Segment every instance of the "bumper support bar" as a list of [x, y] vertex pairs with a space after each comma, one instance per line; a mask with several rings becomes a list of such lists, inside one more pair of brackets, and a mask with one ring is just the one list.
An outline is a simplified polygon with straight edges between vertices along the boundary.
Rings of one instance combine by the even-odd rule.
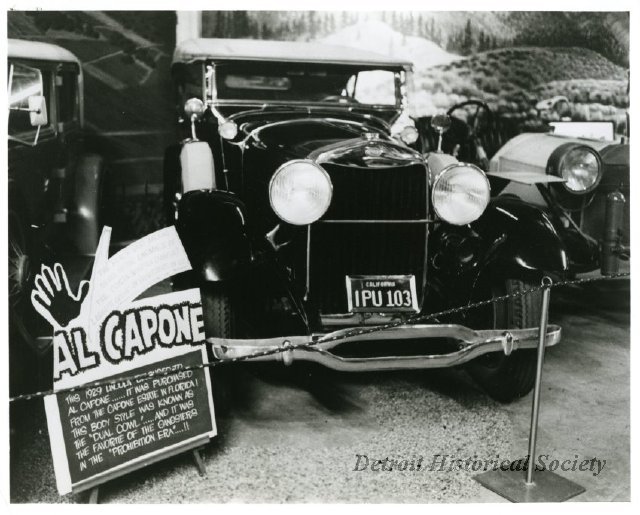
[[[338, 371], [371, 371], [440, 368], [450, 367], [462, 364], [489, 352], [503, 352], [506, 356], [517, 349], [532, 349], [537, 347], [539, 328], [492, 330], [473, 330], [461, 325], [452, 324], [421, 325], [403, 325], [388, 329], [360, 334], [354, 334], [354, 329], [344, 329], [324, 335], [283, 337], [264, 339], [232, 339], [210, 338], [206, 341], [213, 346], [214, 357], [221, 360], [236, 359], [240, 358], [249, 361], [280, 361], [287, 365], [295, 361], [311, 361]], [[458, 348], [450, 353], [407, 356], [343, 357], [330, 352], [346, 342], [353, 342], [419, 339], [425, 339], [425, 348], [428, 352], [430, 338], [442, 338], [451, 339]], [[561, 340], [561, 328], [556, 325], [549, 325], [546, 332], [545, 347], [556, 345]], [[282, 351], [266, 356], [249, 357], [254, 354], [277, 349]], [[389, 349], [392, 355], [393, 345], [390, 341]]]

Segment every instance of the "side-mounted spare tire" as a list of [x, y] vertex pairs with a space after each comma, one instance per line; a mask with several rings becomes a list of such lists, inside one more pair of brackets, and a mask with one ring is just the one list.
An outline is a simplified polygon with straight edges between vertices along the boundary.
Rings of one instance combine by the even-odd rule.
[[[493, 398], [501, 402], [510, 402], [526, 395], [532, 390], [535, 382], [536, 368], [536, 349], [525, 349], [512, 352], [508, 357], [501, 352], [489, 353], [470, 362], [467, 367], [470, 374], [483, 389]], [[511, 299], [493, 304], [493, 319], [489, 326], [496, 329], [521, 328], [538, 327], [540, 320], [542, 290], [538, 290], [522, 295], [517, 295], [536, 286], [532, 284], [515, 279], [509, 279], [494, 289], [494, 295], [516, 295]]]

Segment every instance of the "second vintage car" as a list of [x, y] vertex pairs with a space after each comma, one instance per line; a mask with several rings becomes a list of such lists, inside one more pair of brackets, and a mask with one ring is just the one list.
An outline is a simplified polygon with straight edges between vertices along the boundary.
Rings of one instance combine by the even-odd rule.
[[570, 272], [575, 275], [600, 269], [605, 276], [619, 272], [621, 260], [630, 260], [630, 213], [628, 201], [630, 190], [630, 146], [626, 137], [615, 138], [613, 122], [552, 122], [548, 133], [523, 133], [509, 140], [490, 160], [488, 175], [493, 182], [494, 192], [502, 196], [514, 196], [539, 206], [547, 212], [562, 238], [566, 248]]
[[[541, 115], [535, 122], [529, 122], [525, 131], [520, 121], [499, 116], [481, 99], [471, 99], [452, 106], [447, 114], [451, 116], [451, 127], [443, 139], [442, 148], [459, 158], [477, 165], [488, 174], [493, 196], [518, 198], [541, 208], [552, 223], [564, 246], [568, 263], [567, 274], [571, 276], [600, 270], [605, 276], [617, 273], [623, 260], [629, 260], [630, 254], [630, 154], [629, 135], [616, 135], [614, 121], [572, 121], [563, 115], [571, 111], [567, 98], [560, 96], [538, 102], [536, 106]], [[417, 118], [417, 124], [421, 129], [419, 147], [424, 153], [436, 149], [436, 135], [429, 127], [432, 117]], [[556, 121], [549, 121], [549, 109], [554, 109]]]
[[[167, 222], [176, 226], [194, 270], [175, 279], [174, 288], [200, 287], [203, 300], [206, 330], [215, 359], [240, 357], [267, 350], [284, 351], [253, 360], [312, 361], [337, 370], [356, 371], [449, 367], [465, 364], [477, 381], [495, 398], [507, 402], [526, 394], [533, 388], [541, 293], [518, 294], [538, 285], [544, 276], [563, 277], [568, 270], [564, 246], [544, 210], [514, 197], [492, 198], [486, 174], [475, 165], [463, 163], [438, 148], [425, 155], [411, 147], [420, 136], [406, 114], [412, 63], [351, 49], [315, 44], [240, 40], [200, 39], [179, 43], [174, 56], [173, 71], [184, 139], [166, 151], [164, 178]], [[505, 294], [515, 294], [508, 300], [423, 323], [408, 323], [411, 318]], [[545, 344], [554, 345], [560, 340], [560, 327], [549, 326]], [[440, 135], [448, 128], [449, 117], [439, 116], [431, 124]], [[391, 330], [368, 332], [369, 328], [396, 321]]]
[[8, 221], [9, 253], [8, 257], [10, 390], [12, 395], [50, 386], [52, 355], [50, 326], [42, 324], [31, 303], [30, 295], [35, 274], [40, 271], [41, 263], [71, 257], [86, 257], [88, 262], [95, 250], [102, 221], [101, 195], [105, 172], [105, 162], [102, 156], [88, 148], [84, 136], [83, 78], [81, 64], [71, 52], [57, 45], [14, 39], [8, 39]]

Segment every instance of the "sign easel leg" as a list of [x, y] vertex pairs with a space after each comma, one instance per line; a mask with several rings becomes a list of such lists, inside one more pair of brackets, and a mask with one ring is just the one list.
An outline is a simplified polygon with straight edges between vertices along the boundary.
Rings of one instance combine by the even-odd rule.
[[96, 486], [90, 490], [89, 497], [89, 504], [98, 504], [99, 502], [99, 487]]
[[206, 476], [206, 470], [202, 456], [200, 453], [201, 449], [199, 448], [197, 449], [193, 449], [192, 452], [195, 463], [198, 470], [199, 475], [203, 477]]
[[474, 479], [490, 490], [513, 502], [561, 502], [576, 496], [585, 491], [583, 487], [548, 470], [538, 471], [534, 477], [537, 458], [536, 449], [538, 421], [540, 405], [541, 382], [548, 320], [548, 312], [552, 280], [545, 276], [542, 281], [543, 291], [539, 329], [539, 339], [537, 351], [536, 374], [533, 396], [529, 438], [528, 455], [526, 459], [526, 477], [522, 472], [522, 468], [512, 466], [505, 470], [492, 470], [475, 476]]

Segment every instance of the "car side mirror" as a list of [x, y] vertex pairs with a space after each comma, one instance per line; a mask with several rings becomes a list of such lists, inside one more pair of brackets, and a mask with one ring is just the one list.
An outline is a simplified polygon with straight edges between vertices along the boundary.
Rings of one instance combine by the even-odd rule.
[[31, 126], [36, 127], [44, 126], [48, 124], [48, 116], [45, 96], [40, 95], [35, 95], [28, 97], [28, 107]]
[[433, 129], [438, 133], [438, 144], [436, 152], [441, 153], [442, 139], [443, 134], [450, 128], [451, 124], [451, 120], [449, 116], [445, 114], [437, 114], [432, 117], [430, 124]]
[[441, 134], [445, 132], [450, 128], [451, 124], [451, 120], [449, 116], [445, 114], [437, 114], [432, 117], [430, 124], [432, 128], [437, 132]]

